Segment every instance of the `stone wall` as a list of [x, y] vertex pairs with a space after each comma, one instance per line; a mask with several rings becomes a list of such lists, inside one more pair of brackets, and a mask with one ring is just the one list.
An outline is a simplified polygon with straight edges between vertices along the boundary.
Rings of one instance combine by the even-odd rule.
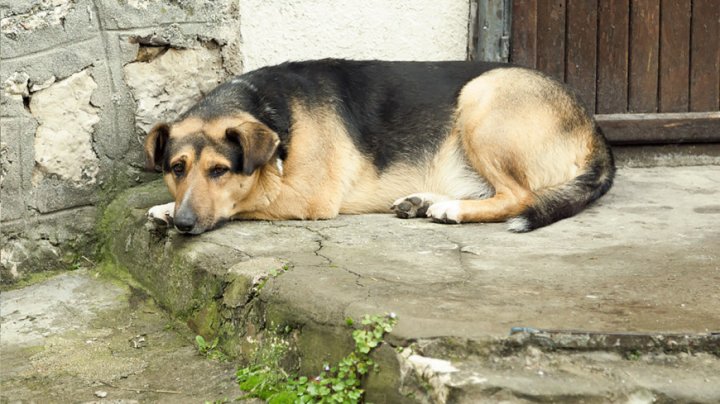
[[171, 120], [226, 77], [269, 64], [290, 60], [326, 57], [373, 58], [400, 60], [455, 60], [467, 57], [468, 26], [471, 0], [334, 1], [272, 0], [0, 0], [0, 108], [0, 215], [2, 222], [0, 258], [0, 282], [11, 282], [32, 271], [66, 267], [93, 256], [97, 212], [118, 191], [155, 177], [142, 171], [142, 144], [145, 134], [157, 120]]

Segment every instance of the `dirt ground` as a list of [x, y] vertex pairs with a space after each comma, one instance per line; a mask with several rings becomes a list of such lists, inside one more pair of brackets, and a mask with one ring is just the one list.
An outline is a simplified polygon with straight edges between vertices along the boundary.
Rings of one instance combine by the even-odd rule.
[[3, 292], [1, 298], [2, 326], [0, 380], [0, 403], [24, 402], [51, 403], [128, 403], [139, 402], [194, 403], [235, 398], [242, 395], [234, 381], [235, 365], [211, 360], [200, 355], [186, 326], [171, 319], [142, 292], [116, 281], [111, 281], [88, 269], [65, 273], [24, 288]]

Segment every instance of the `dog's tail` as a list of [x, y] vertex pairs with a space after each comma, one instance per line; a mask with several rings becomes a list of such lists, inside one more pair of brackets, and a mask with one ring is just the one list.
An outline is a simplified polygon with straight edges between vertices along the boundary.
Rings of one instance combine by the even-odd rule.
[[613, 183], [615, 172], [614, 158], [607, 142], [599, 127], [596, 127], [596, 141], [594, 151], [587, 165], [585, 172], [566, 183], [542, 190], [536, 194], [533, 202], [521, 215], [508, 220], [508, 229], [513, 232], [527, 232], [539, 228], [568, 217], [575, 215], [588, 205], [602, 196], [609, 190]]

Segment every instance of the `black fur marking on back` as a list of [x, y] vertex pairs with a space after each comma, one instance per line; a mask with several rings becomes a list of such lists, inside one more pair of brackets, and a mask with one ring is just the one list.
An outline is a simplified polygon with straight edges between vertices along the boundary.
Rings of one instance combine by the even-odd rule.
[[452, 117], [460, 90], [469, 81], [486, 71], [507, 65], [490, 63], [444, 62], [395, 62], [325, 59], [316, 61], [294, 62], [259, 69], [234, 78], [216, 88], [182, 117], [196, 116], [206, 120], [232, 115], [238, 111], [247, 111], [276, 132], [280, 138], [279, 156], [284, 159], [288, 149], [292, 119], [290, 107], [292, 101], [299, 102], [308, 107], [332, 107], [337, 112], [358, 149], [373, 161], [380, 171], [399, 159], [413, 159], [437, 148], [452, 124]]

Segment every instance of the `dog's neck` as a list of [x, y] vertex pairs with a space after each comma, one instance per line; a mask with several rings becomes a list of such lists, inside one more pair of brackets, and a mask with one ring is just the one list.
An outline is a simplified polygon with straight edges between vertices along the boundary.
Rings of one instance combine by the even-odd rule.
[[[270, 207], [277, 198], [280, 193], [283, 173], [283, 166], [279, 158], [275, 164], [267, 164], [260, 168], [254, 175], [257, 175], [257, 179], [250, 194], [258, 196], [252, 203], [253, 204], [242, 211], [263, 211]], [[241, 212], [238, 216], [242, 216]]]

